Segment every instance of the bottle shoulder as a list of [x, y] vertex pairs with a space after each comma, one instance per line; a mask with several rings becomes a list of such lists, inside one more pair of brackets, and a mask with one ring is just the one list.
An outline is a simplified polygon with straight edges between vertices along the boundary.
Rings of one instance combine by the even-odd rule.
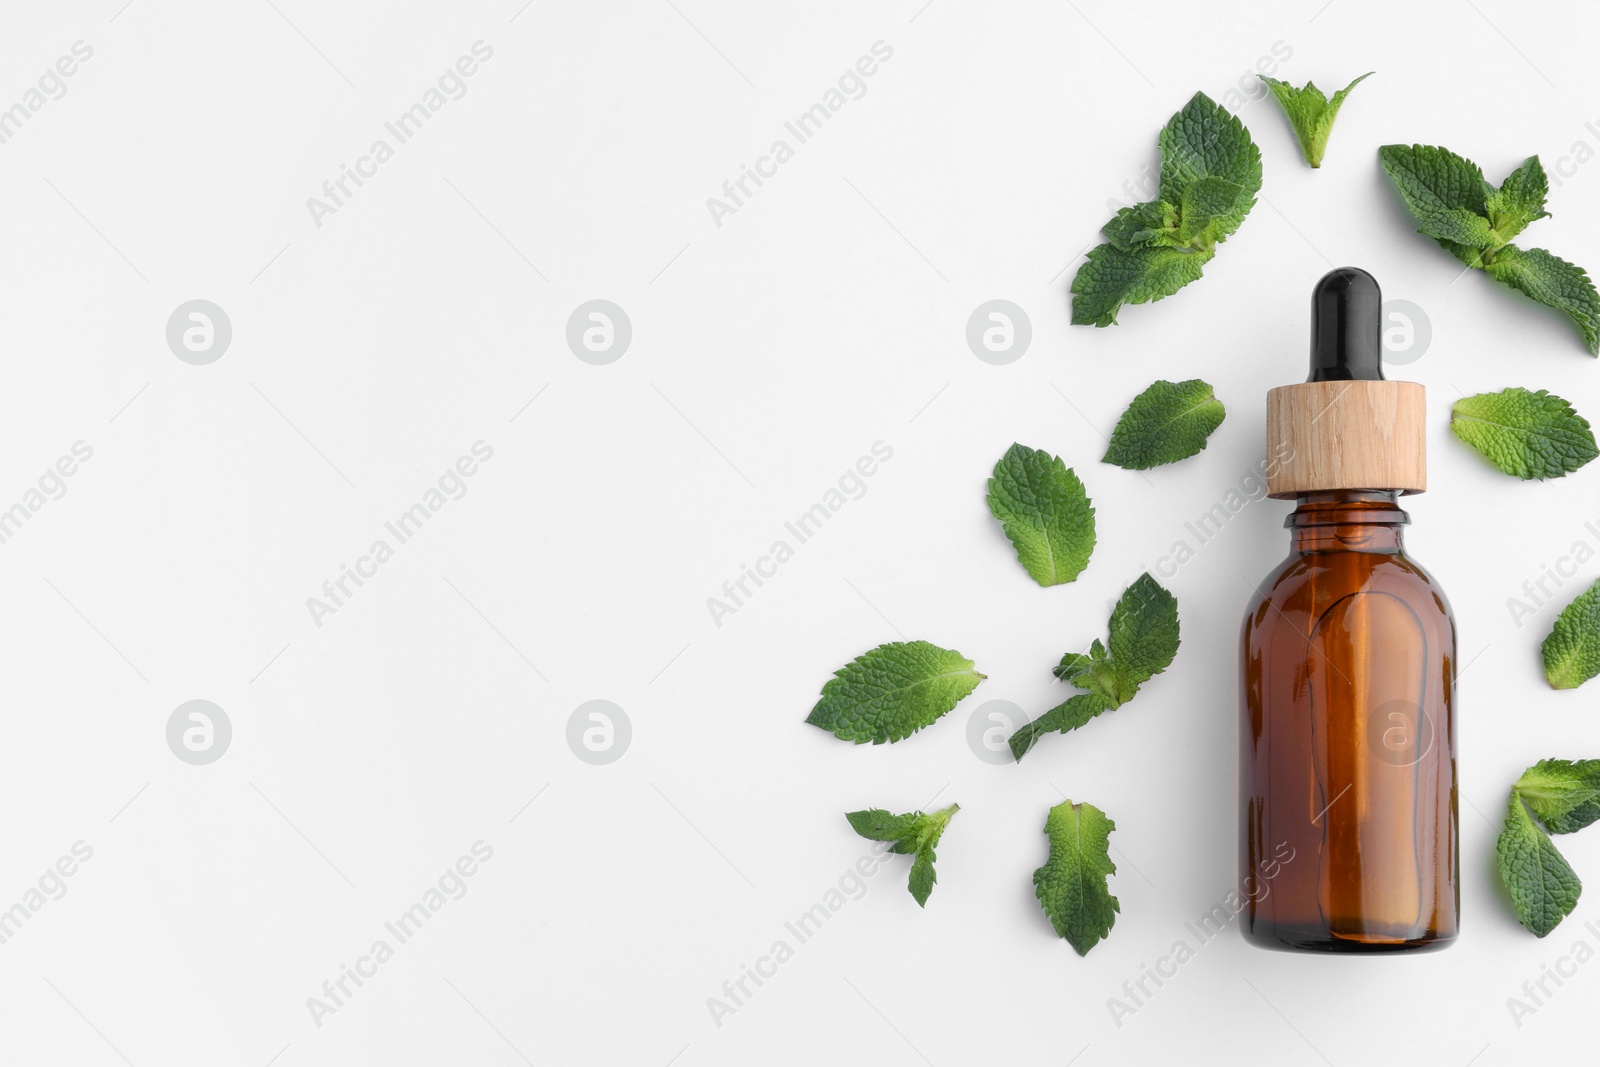
[[1432, 618], [1453, 631], [1454, 617], [1446, 593], [1427, 569], [1404, 553], [1330, 552], [1292, 553], [1257, 586], [1246, 614], [1246, 627], [1307, 612], [1318, 615], [1337, 599], [1356, 593], [1373, 593], [1391, 596], [1406, 603], [1421, 618]]

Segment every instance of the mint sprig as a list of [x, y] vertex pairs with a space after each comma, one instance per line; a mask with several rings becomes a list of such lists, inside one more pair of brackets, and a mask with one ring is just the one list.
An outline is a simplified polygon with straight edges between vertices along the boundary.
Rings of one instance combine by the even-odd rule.
[[1180, 640], [1176, 598], [1146, 572], [1126, 589], [1114, 609], [1109, 624], [1109, 647], [1096, 638], [1087, 653], [1066, 653], [1054, 670], [1056, 677], [1083, 690], [1016, 731], [1008, 741], [1015, 760], [1021, 760], [1044, 733], [1074, 730], [1105, 711], [1112, 710], [1131, 700], [1145, 681], [1162, 672], [1173, 662]]
[[1074, 803], [1067, 800], [1049, 810], [1045, 827], [1050, 849], [1045, 864], [1033, 873], [1036, 896], [1057, 934], [1069, 942], [1081, 957], [1109, 934], [1121, 904], [1109, 891], [1107, 880], [1117, 870], [1109, 855], [1109, 836], [1116, 826], [1105, 813], [1087, 802]]
[[1042, 587], [1074, 581], [1086, 566], [1096, 544], [1095, 513], [1081, 481], [1061, 458], [1015, 443], [996, 464], [988, 484], [987, 505], [1012, 544], [1024, 569]]
[[959, 805], [953, 804], [936, 812], [925, 814], [920, 811], [896, 815], [884, 809], [867, 809], [846, 814], [847, 820], [859, 835], [870, 840], [892, 842], [889, 853], [914, 855], [908, 889], [919, 905], [924, 907], [937, 880], [935, 869], [936, 856], [935, 849], [949, 821], [959, 810]]
[[1380, 148], [1380, 162], [1419, 225], [1418, 232], [1433, 239], [1468, 267], [1478, 269], [1546, 306], [1562, 311], [1580, 328], [1590, 355], [1600, 355], [1600, 294], [1585, 270], [1543, 249], [1522, 249], [1509, 243], [1531, 223], [1549, 215], [1545, 208], [1549, 181], [1536, 155], [1527, 159], [1497, 187], [1487, 182], [1478, 164], [1438, 146], [1394, 144]]
[[1496, 393], [1485, 393], [1459, 399], [1452, 407], [1450, 426], [1453, 434], [1504, 472], [1526, 480], [1561, 477], [1582, 467], [1600, 454], [1591, 426], [1567, 401], [1544, 390], [1534, 392], [1514, 386]]
[[843, 666], [823, 687], [820, 699], [805, 721], [830, 732], [840, 739], [875, 744], [898, 741], [935, 722], [974, 690], [985, 676], [975, 670], [974, 662], [957, 653], [920, 640], [882, 644]]
[[1162, 130], [1158, 141], [1161, 158], [1158, 200], [1121, 209], [1102, 231], [1108, 242], [1093, 248], [1071, 282], [1073, 324], [1110, 327], [1122, 306], [1160, 300], [1200, 277], [1203, 266], [1214, 256], [1215, 246], [1236, 231], [1254, 204], [1262, 179], [1260, 153], [1241, 122], [1202, 93], [1196, 93]]
[[1176, 383], [1159, 379], [1134, 399], [1117, 423], [1102, 461], [1130, 470], [1141, 470], [1175, 462], [1197, 454], [1206, 447], [1208, 437], [1224, 421], [1225, 409], [1215, 396], [1212, 386], [1198, 378]]
[[1497, 842], [1496, 853], [1500, 876], [1512, 901], [1518, 921], [1538, 937], [1547, 936], [1573, 909], [1583, 889], [1579, 878], [1546, 833], [1574, 832], [1600, 818], [1600, 760], [1573, 761], [1546, 759], [1527, 769], [1512, 787], [1506, 819]]
[[1325, 154], [1327, 142], [1340, 107], [1357, 84], [1371, 76], [1371, 72], [1360, 76], [1329, 98], [1311, 82], [1297, 89], [1288, 82], [1262, 75], [1257, 76], [1272, 92], [1289, 121], [1307, 164], [1315, 169], [1320, 167]]

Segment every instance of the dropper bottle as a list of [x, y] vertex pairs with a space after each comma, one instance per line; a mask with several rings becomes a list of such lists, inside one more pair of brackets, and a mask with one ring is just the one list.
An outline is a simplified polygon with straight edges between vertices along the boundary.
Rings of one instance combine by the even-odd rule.
[[1453, 941], [1459, 921], [1454, 705], [1456, 627], [1442, 589], [1403, 549], [1402, 528], [1410, 521], [1397, 497], [1425, 490], [1425, 389], [1418, 383], [1383, 380], [1381, 361], [1381, 291], [1370, 273], [1343, 267], [1323, 276], [1312, 293], [1311, 373], [1307, 381], [1268, 392], [1268, 495], [1298, 502], [1285, 524], [1291, 532], [1289, 557], [1260, 585], [1243, 622], [1241, 679], [1240, 852], [1242, 929], [1247, 939], [1265, 947], [1357, 952], [1436, 948]]

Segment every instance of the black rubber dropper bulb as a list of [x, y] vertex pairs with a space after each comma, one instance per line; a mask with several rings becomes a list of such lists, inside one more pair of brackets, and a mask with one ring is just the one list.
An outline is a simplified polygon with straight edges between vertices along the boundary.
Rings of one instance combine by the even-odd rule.
[[1342, 267], [1329, 272], [1319, 280], [1312, 293], [1310, 372], [1307, 381], [1383, 380], [1381, 331], [1382, 303], [1381, 289], [1372, 275], [1358, 268]]

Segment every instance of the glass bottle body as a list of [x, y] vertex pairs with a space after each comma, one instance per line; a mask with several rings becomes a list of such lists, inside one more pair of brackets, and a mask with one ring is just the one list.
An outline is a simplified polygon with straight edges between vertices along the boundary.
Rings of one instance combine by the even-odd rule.
[[1457, 801], [1453, 707], [1456, 663], [1455, 626], [1447, 601], [1431, 577], [1402, 551], [1401, 528], [1408, 521], [1391, 492], [1343, 491], [1303, 495], [1288, 522], [1292, 552], [1253, 599], [1242, 628], [1240, 860], [1243, 933], [1266, 947], [1362, 952], [1442, 947], [1456, 936], [1458, 921]]

